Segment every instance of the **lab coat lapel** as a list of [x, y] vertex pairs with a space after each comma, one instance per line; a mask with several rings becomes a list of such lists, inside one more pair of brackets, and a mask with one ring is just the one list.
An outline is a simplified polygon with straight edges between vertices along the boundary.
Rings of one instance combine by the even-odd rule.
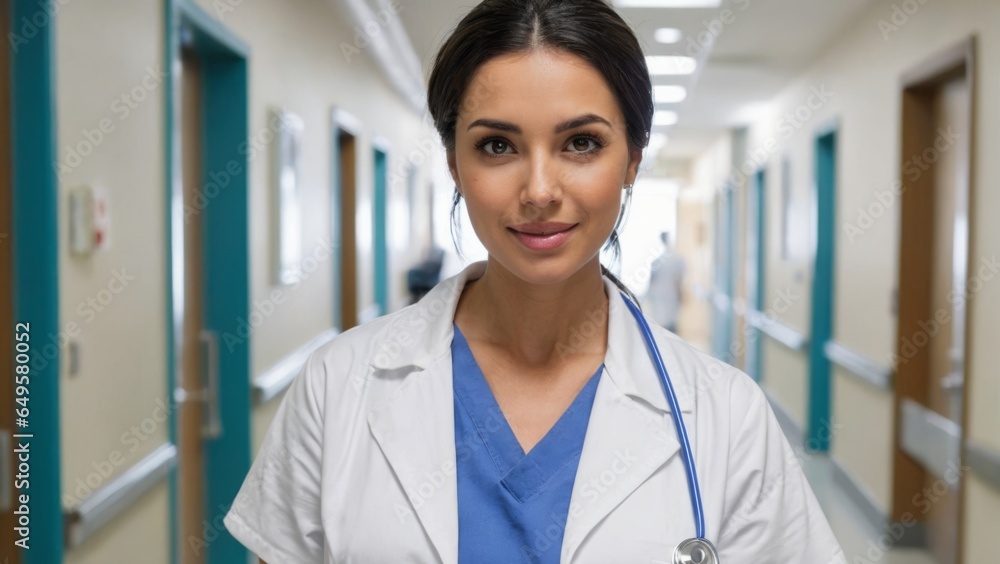
[[[609, 335], [604, 372], [595, 397], [583, 450], [576, 475], [564, 537], [561, 562], [569, 564], [580, 546], [597, 525], [656, 471], [679, 452], [680, 447], [664, 394], [641, 333], [617, 289], [609, 280], [605, 279], [609, 300]], [[691, 411], [687, 387], [679, 374], [670, 373], [679, 399], [682, 413]], [[657, 339], [669, 373], [671, 357]]]
[[389, 330], [380, 349], [372, 361], [372, 378], [388, 386], [386, 398], [369, 413], [368, 423], [372, 433], [402, 486], [411, 505], [443, 564], [458, 564], [458, 509], [451, 346], [455, 309], [466, 282], [481, 276], [485, 270], [485, 260], [468, 265], [461, 273], [438, 284], [416, 304], [407, 309]]
[[659, 468], [679, 451], [678, 440], [669, 434], [668, 421], [621, 394], [610, 381], [604, 380], [600, 384], [593, 408], [583, 451], [575, 479], [563, 543], [563, 563], [569, 563], [580, 545], [597, 525], [626, 498]]
[[416, 515], [444, 564], [456, 564], [458, 557], [458, 534], [456, 460], [454, 436], [454, 410], [450, 355], [439, 356], [425, 371], [411, 373], [403, 380], [389, 401], [370, 413], [369, 418], [370, 429], [402, 486]]

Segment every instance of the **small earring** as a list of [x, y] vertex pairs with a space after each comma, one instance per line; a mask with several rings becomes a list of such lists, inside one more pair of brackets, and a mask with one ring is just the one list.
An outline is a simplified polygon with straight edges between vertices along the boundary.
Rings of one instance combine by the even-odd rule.
[[633, 184], [628, 184], [624, 186], [623, 189], [627, 190], [631, 190], [633, 188]]

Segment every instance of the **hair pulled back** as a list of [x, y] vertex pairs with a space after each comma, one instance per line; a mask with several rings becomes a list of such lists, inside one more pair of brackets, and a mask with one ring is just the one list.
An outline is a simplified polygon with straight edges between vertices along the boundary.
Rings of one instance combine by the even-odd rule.
[[[617, 100], [625, 121], [630, 150], [642, 151], [648, 144], [655, 108], [652, 95], [652, 85], [641, 46], [632, 30], [611, 5], [604, 0], [484, 0], [472, 9], [460, 22], [439, 50], [428, 83], [428, 108], [445, 149], [450, 153], [455, 150], [456, 124], [461, 107], [475, 108], [477, 87], [470, 82], [480, 66], [497, 57], [514, 53], [524, 53], [543, 48], [552, 48], [574, 54], [591, 64], [604, 78]], [[612, 250], [612, 259], [617, 260], [620, 254], [619, 228], [631, 198], [631, 186], [626, 193], [616, 224], [604, 248]], [[454, 234], [459, 225], [458, 206], [462, 197], [456, 186], [451, 213], [452, 234], [457, 250], [462, 253]], [[634, 294], [602, 264], [601, 271], [638, 304]]]

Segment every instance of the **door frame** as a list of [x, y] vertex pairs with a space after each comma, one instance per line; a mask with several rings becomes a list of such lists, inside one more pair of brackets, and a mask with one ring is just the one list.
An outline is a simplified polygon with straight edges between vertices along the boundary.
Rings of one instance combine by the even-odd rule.
[[[184, 322], [183, 310], [184, 220], [182, 175], [180, 171], [179, 74], [182, 41], [189, 42], [203, 59], [203, 185], [207, 204], [197, 212], [204, 222], [203, 256], [204, 296], [203, 326], [219, 337], [219, 394], [227, 399], [219, 404], [222, 436], [203, 442], [205, 459], [204, 517], [210, 529], [205, 533], [214, 535], [205, 548], [206, 563], [244, 561], [249, 553], [222, 525], [222, 519], [235, 498], [251, 463], [251, 379], [250, 356], [252, 335], [240, 327], [250, 319], [249, 176], [250, 153], [257, 149], [249, 135], [249, 46], [190, 0], [165, 0], [166, 68], [171, 69], [166, 88], [166, 233], [168, 392], [171, 407], [170, 442], [177, 444], [178, 415], [174, 393], [179, 383]], [[171, 562], [179, 562], [180, 548], [191, 540], [179, 538], [177, 468], [172, 469], [170, 479]], [[214, 191], [208, 187], [221, 185], [209, 175], [226, 171], [229, 182]]]
[[[907, 99], [910, 91], [942, 82], [955, 73], [963, 70], [968, 86], [968, 142], [967, 181], [964, 187], [964, 205], [957, 203], [955, 213], [965, 218], [966, 257], [965, 284], [975, 276], [975, 243], [972, 236], [975, 229], [973, 216], [969, 211], [975, 208], [975, 178], [977, 58], [977, 37], [972, 35], [947, 48], [937, 51], [902, 75], [898, 86], [901, 103], [900, 136], [900, 183], [906, 161], [914, 151], [913, 143], [923, 144], [906, 135], [908, 124]], [[898, 302], [897, 333], [893, 359], [903, 358], [902, 336], [915, 334], [920, 328], [918, 323], [929, 318], [919, 304], [922, 293], [929, 296], [931, 292], [930, 281], [912, 276], [912, 272], [925, 270], [928, 257], [920, 241], [933, 241], [931, 230], [926, 230], [927, 216], [933, 207], [924, 199], [914, 199], [921, 195], [921, 180], [927, 181], [931, 175], [923, 174], [917, 183], [905, 187], [900, 196], [900, 212], [899, 241], [909, 241], [910, 245], [900, 245], [897, 276]], [[913, 515], [913, 492], [923, 491], [927, 470], [902, 449], [902, 422], [905, 399], [926, 406], [930, 375], [922, 368], [923, 362], [894, 362], [894, 411], [892, 495], [890, 519], [897, 521], [905, 514]], [[964, 468], [966, 457], [964, 442], [968, 424], [969, 362], [963, 362], [964, 389], [962, 393], [962, 412], [957, 439], [957, 453], [960, 467]], [[958, 476], [958, 500], [956, 562], [963, 562], [964, 541], [966, 480], [967, 472]], [[963, 356], [965, 360], [971, 358], [972, 296], [968, 295], [965, 301]], [[913, 543], [925, 544], [924, 521], [917, 521], [919, 535], [914, 535]], [[911, 358], [920, 359], [926, 348]]]
[[831, 441], [829, 430], [832, 392], [831, 365], [825, 353], [825, 346], [834, 336], [834, 309], [836, 265], [836, 215], [839, 155], [839, 121], [833, 118], [817, 127], [813, 134], [814, 160], [814, 207], [816, 214], [811, 301], [810, 326], [808, 349], [809, 374], [807, 403], [808, 407], [807, 443], [811, 449], [817, 452], [828, 452]]
[[[29, 427], [30, 479], [36, 487], [24, 492], [29, 495], [31, 548], [19, 554], [25, 564], [62, 563], [64, 553], [63, 516], [61, 504], [60, 367], [61, 348], [55, 336], [60, 335], [58, 185], [56, 172], [51, 163], [56, 162], [55, 34], [53, 21], [46, 25], [36, 25], [36, 34], [17, 46], [17, 53], [10, 58], [11, 103], [12, 217], [11, 247], [13, 264], [13, 318], [30, 322], [30, 341], [32, 345], [32, 368], [40, 353], [46, 357], [42, 367], [32, 369], [29, 385], [30, 411]], [[31, 21], [39, 9], [35, 3], [12, 1], [9, 22]]]

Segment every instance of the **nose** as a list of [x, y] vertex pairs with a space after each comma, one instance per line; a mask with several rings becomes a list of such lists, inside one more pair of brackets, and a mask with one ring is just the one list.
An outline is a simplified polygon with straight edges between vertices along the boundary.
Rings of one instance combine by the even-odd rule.
[[544, 208], [561, 200], [563, 190], [561, 177], [554, 159], [546, 155], [537, 155], [532, 158], [528, 176], [522, 188], [520, 195], [520, 203], [524, 206], [531, 208]]

